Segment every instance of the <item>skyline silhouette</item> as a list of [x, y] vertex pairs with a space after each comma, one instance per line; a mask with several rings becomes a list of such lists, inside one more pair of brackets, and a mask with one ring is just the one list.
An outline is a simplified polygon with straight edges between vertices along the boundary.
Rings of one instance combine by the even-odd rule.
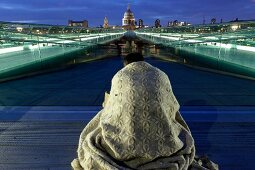
[[154, 25], [154, 21], [157, 19], [161, 19], [162, 26], [166, 26], [168, 21], [172, 21], [176, 20], [189, 22], [193, 24], [202, 24], [205, 17], [206, 23], [210, 23], [212, 18], [216, 18], [218, 23], [222, 18], [224, 22], [227, 22], [238, 18], [241, 20], [250, 20], [255, 19], [255, 14], [254, 10], [255, 6], [255, 0], [209, 0], [205, 1], [199, 0], [187, 0], [177, 1], [161, 0], [157, 1], [151, 0], [124, 0], [121, 2], [117, 2], [113, 0], [76, 0], [72, 1], [66, 0], [56, 1], [46, 0], [42, 1], [22, 0], [1, 0], [0, 5], [1, 14], [0, 21], [22, 22], [29, 23], [49, 24], [62, 25], [67, 25], [68, 19], [77, 20], [83, 20], [85, 19], [89, 21], [89, 26], [92, 27], [103, 25], [104, 17], [107, 16], [110, 25], [121, 25], [121, 21], [129, 3], [131, 5], [131, 9], [135, 16], [136, 20], [143, 19], [145, 25]]

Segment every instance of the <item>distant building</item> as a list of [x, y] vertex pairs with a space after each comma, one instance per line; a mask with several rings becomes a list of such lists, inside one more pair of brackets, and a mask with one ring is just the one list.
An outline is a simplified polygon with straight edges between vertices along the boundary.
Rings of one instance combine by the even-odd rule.
[[[176, 26], [176, 22], [174, 21], [169, 21], [168, 23], [168, 27], [171, 27]], [[177, 21], [177, 20], [176, 19], [176, 21]]]
[[131, 10], [130, 7], [130, 6], [129, 4], [127, 10], [124, 14], [124, 16], [122, 20], [122, 27], [128, 30], [134, 30], [136, 26], [135, 23], [135, 19], [134, 15]]
[[211, 24], [215, 24], [216, 22], [216, 18], [212, 18], [211, 20]]
[[143, 20], [141, 19], [139, 19], [138, 27], [141, 28], [143, 28], [144, 27]]
[[81, 21], [77, 21], [69, 20], [68, 22], [68, 26], [79, 27], [89, 28], [88, 27], [88, 21], [86, 20]]
[[238, 23], [250, 22], [254, 23], [255, 21], [255, 20], [241, 20], [238, 18], [237, 18], [234, 20], [228, 21], [231, 23], [235, 22]]
[[204, 16], [203, 17], [203, 25], [207, 24], [206, 23], [206, 20]]
[[239, 20], [239, 18], [237, 18], [233, 21], [236, 22], [240, 21]]
[[158, 18], [155, 22], [155, 26], [156, 28], [160, 28], [161, 27], [160, 20]]
[[182, 26], [187, 26], [192, 24], [185, 22], [176, 20], [174, 21], [169, 21], [168, 23], [168, 27]]
[[107, 17], [105, 17], [104, 20], [103, 28], [109, 28], [109, 25]]

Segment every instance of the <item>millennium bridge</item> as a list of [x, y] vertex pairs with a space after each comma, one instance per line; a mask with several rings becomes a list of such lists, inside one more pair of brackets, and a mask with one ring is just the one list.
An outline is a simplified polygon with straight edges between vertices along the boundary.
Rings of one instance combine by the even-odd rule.
[[123, 67], [121, 55], [135, 50], [141, 51], [145, 56], [146, 61], [164, 71], [169, 77], [175, 94], [181, 106], [181, 112], [190, 127], [196, 142], [197, 154], [205, 154], [218, 163], [221, 169], [253, 169], [253, 153], [255, 153], [255, 81], [255, 21], [239, 22], [181, 27], [151, 28], [138, 29], [134, 31], [128, 31], [121, 29], [86, 28], [51, 25], [29, 24], [0, 22], [0, 169], [57, 169], [61, 170], [70, 169], [70, 163], [75, 156], [80, 132], [100, 109], [104, 98], [104, 92], [110, 90], [111, 79], [116, 72]]
[[[134, 32], [136, 37], [154, 44], [164, 46], [168, 48], [169, 52], [177, 55], [191, 62], [199, 63], [205, 66], [220, 70], [248, 76], [255, 77], [255, 56], [254, 58], [255, 50], [255, 22], [232, 23], [215, 25], [208, 25], [181, 27], [161, 28], [154, 28], [140, 29]], [[81, 51], [87, 48], [100, 44], [104, 44], [122, 38], [125, 34], [124, 29], [89, 29], [72, 27], [43, 25], [6, 23], [0, 23], [0, 34], [1, 38], [0, 51], [0, 74], [19, 68], [27, 66], [31, 66], [36, 63], [42, 63], [47, 60]]]

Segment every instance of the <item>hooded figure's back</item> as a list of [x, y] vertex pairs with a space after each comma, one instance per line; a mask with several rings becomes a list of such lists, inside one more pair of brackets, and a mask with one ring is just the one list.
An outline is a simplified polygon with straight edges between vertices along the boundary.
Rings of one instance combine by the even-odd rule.
[[105, 104], [105, 108], [99, 112], [95, 118], [88, 124], [81, 134], [78, 151], [78, 158], [76, 161], [79, 165], [81, 169], [94, 169], [99, 170], [104, 169], [108, 170], [117, 169], [188, 169], [194, 159], [195, 152], [194, 141], [188, 127], [179, 113], [179, 105], [172, 91], [169, 79], [165, 73], [158, 69], [143, 61], [130, 63], [117, 73], [112, 80], [112, 85], [109, 98]]

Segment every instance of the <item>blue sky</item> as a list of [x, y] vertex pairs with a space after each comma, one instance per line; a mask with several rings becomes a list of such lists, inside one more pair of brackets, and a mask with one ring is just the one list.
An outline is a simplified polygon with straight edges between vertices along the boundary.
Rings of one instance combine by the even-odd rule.
[[219, 22], [221, 18], [225, 21], [233, 20], [238, 17], [240, 19], [255, 19], [255, 0], [0, 0], [0, 21], [11, 21], [26, 22], [50, 24], [66, 25], [68, 19], [79, 20], [87, 19], [90, 26], [98, 26], [103, 24], [104, 15], [108, 17], [110, 25], [121, 25], [121, 20], [129, 2], [131, 5], [131, 9], [134, 13], [136, 19], [143, 19], [145, 24], [152, 25], [157, 18], [161, 19], [162, 25], [166, 25], [168, 20], [174, 20], [187, 21], [196, 24], [202, 23], [203, 15], [208, 23], [212, 17], [216, 17]]

